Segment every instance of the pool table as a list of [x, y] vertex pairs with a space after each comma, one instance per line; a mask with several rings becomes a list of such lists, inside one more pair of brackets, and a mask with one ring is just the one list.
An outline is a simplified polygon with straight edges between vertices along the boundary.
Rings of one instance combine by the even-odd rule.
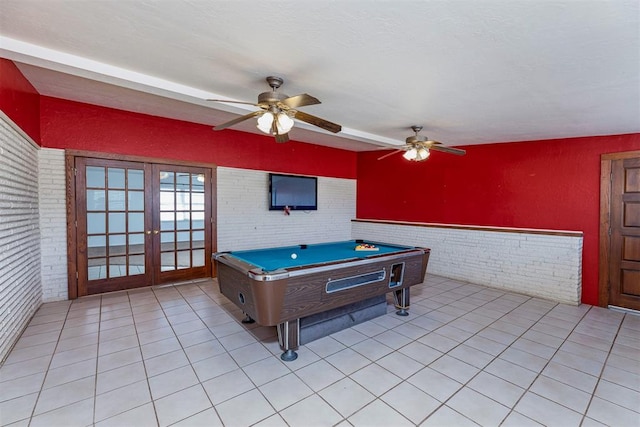
[[286, 361], [294, 360], [297, 356], [296, 350], [299, 346], [300, 322], [301, 318], [387, 293], [393, 293], [398, 315], [408, 315], [410, 286], [423, 283], [430, 253], [430, 249], [359, 240], [226, 252], [219, 252], [214, 254], [220, 291], [251, 319], [264, 326], [277, 326], [279, 343], [283, 351], [281, 358]]

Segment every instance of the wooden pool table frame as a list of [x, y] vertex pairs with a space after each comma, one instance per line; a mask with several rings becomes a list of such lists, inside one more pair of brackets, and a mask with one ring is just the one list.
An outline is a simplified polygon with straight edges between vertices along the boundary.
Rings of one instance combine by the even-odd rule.
[[[375, 296], [392, 292], [398, 315], [408, 315], [409, 301], [409, 288], [424, 281], [430, 250], [425, 248], [409, 248], [387, 254], [372, 254], [365, 258], [325, 263], [266, 272], [259, 267], [240, 260], [228, 252], [215, 253], [220, 291], [246, 314], [262, 326], [277, 326], [279, 342], [283, 352], [281, 358], [286, 361], [295, 359], [297, 355], [295, 351], [299, 346], [300, 318], [339, 307]], [[350, 283], [352, 279], [362, 283], [327, 292], [327, 284]]]

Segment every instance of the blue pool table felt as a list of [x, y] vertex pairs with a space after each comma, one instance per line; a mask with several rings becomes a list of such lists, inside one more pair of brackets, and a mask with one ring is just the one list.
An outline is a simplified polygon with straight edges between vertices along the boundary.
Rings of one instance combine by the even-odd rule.
[[[334, 262], [404, 251], [412, 247], [406, 246], [381, 244], [365, 241], [347, 241], [306, 245], [306, 249], [301, 248], [301, 245], [282, 247], [240, 251], [232, 251], [230, 254], [243, 261], [268, 271]], [[358, 251], [354, 248], [361, 243], [373, 244], [379, 249], [375, 251]], [[295, 260], [291, 255], [296, 254]]]

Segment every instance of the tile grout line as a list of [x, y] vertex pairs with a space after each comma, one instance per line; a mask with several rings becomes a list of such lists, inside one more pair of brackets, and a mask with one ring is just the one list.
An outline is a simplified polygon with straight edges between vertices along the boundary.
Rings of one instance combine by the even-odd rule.
[[[189, 359], [189, 365], [198, 379], [198, 383], [202, 388], [204, 390], [208, 400], [211, 405], [211, 407], [215, 412], [218, 418], [222, 421], [222, 417], [211, 400], [209, 395], [204, 388], [202, 379], [201, 381], [198, 376], [192, 362], [187, 356], [188, 361]], [[180, 296], [185, 302], [196, 316], [201, 322], [203, 320], [193, 307], [180, 291], [175, 287], [179, 285], [167, 285], [160, 289], [165, 289], [170, 287], [174, 289]], [[169, 325], [177, 339], [183, 352], [186, 351], [176, 332], [172, 323], [170, 322], [166, 312], [159, 299], [158, 300], [159, 304], [162, 311], [166, 318]], [[216, 306], [221, 306], [218, 302], [212, 299], [207, 293], [203, 291], [203, 292], [212, 302], [216, 304]], [[205, 325], [208, 331], [210, 331], [213, 336], [218, 340], [218, 338], [212, 330], [209, 327], [206, 323], [203, 322]], [[228, 350], [223, 346], [225, 352], [231, 356]], [[193, 284], [189, 282], [178, 284], [180, 285], [185, 284]], [[233, 317], [233, 321], [237, 323], [239, 321]], [[152, 400], [154, 403], [154, 409], [155, 407], [155, 401], [152, 395]], [[179, 390], [170, 394], [174, 394], [183, 390]], [[194, 414], [190, 414], [187, 418], [196, 415]], [[200, 285], [195, 285], [201, 290]], [[255, 388], [259, 390], [259, 388], [254, 384]], [[279, 412], [273, 408], [275, 413]], [[238, 364], [238, 369], [243, 369], [239, 366]], [[179, 422], [183, 420], [179, 420], [175, 422]], [[209, 408], [199, 412], [199, 413], [204, 411]], [[157, 420], [159, 425], [160, 425], [159, 420]], [[234, 359], [234, 364], [235, 362], [237, 366], [237, 361], [236, 363]], [[157, 418], [157, 411], [156, 413], [156, 420]], [[157, 300], [157, 294], [156, 297]], [[155, 295], [155, 290], [154, 293]], [[144, 356], [143, 359], [144, 361]], [[150, 392], [151, 394], [151, 389]], [[219, 402], [222, 403], [224, 402]]]
[[[67, 306], [67, 310], [65, 315], [65, 319], [60, 330], [58, 334], [58, 338], [55, 345], [48, 364], [39, 390], [32, 409], [31, 414], [28, 418], [28, 424], [30, 425], [32, 421], [35, 416], [35, 411], [40, 399], [41, 395], [44, 390], [44, 385], [49, 374], [50, 369], [58, 347], [60, 343], [63, 330], [66, 323], [68, 319], [69, 313], [71, 309], [72, 303]], [[40, 307], [36, 312], [39, 311]], [[55, 408], [54, 410], [59, 408]]]
[[[179, 342], [182, 350], [184, 351], [188, 361], [189, 361], [189, 365], [197, 379], [199, 384], [204, 391], [207, 398], [218, 419], [222, 421], [222, 418], [216, 408], [216, 406], [211, 399], [211, 398], [204, 387], [201, 379], [199, 378], [191, 360], [186, 353], [185, 349], [183, 345], [175, 331], [172, 324], [167, 317], [167, 321], [169, 322], [170, 326]], [[176, 290], [185, 301], [192, 311], [197, 317], [205, 325], [207, 330], [218, 340], [218, 337], [210, 330], [209, 326], [205, 323], [197, 312], [190, 303], [184, 296], [177, 287], [173, 286]], [[220, 305], [215, 301], [205, 292], [201, 289], [199, 283], [188, 283], [193, 284], [199, 289], [214, 303], [218, 306]], [[188, 417], [175, 422], [180, 422], [196, 414], [191, 414]], [[197, 413], [205, 412], [207, 409], [204, 410]], [[164, 308], [161, 307], [164, 313]], [[158, 421], [158, 425], [160, 425], [159, 420]], [[157, 418], [157, 412], [156, 415]]]
[[[445, 354], [448, 354], [452, 350], [463, 344], [469, 339], [475, 336], [483, 330], [487, 329], [494, 323], [498, 321], [508, 314], [510, 314], [528, 302], [536, 298], [537, 297], [529, 297], [528, 299], [522, 302], [517, 306], [508, 312], [504, 313], [501, 317], [496, 319], [490, 324], [486, 326], [482, 329], [475, 333], [470, 337], [459, 343], [448, 351]], [[520, 415], [525, 416], [527, 415], [521, 414], [514, 409], [525, 394], [529, 392], [533, 393], [537, 395], [537, 393], [530, 391], [531, 386], [542, 374], [543, 367], [537, 374], [535, 379], [531, 383], [525, 390], [525, 391], [509, 410], [509, 412], [505, 418], [500, 422], [502, 423], [511, 413], [515, 412]], [[542, 318], [548, 314], [555, 308], [560, 304], [556, 303], [543, 314], [530, 326], [517, 337], [517, 339], [523, 338], [523, 336], [535, 326]], [[485, 304], [481, 305], [470, 311], [471, 313], [484, 306], [501, 298], [504, 294], [486, 302]], [[484, 368], [482, 368], [473, 376], [462, 386], [465, 387], [476, 377], [482, 372], [484, 372]], [[494, 356], [490, 354], [489, 355], [493, 357], [494, 361], [496, 359], [508, 349], [511, 348], [514, 341], [510, 344], [502, 351], [497, 355]], [[591, 308], [581, 316], [579, 321], [575, 325], [572, 330], [573, 331], [579, 324], [584, 318], [591, 309]], [[460, 391], [458, 390], [444, 402], [440, 407], [444, 405]], [[446, 323], [445, 325], [448, 325], [458, 319], [464, 317], [464, 315], [455, 318]], [[484, 396], [503, 406], [507, 407], [501, 403], [496, 401], [490, 397], [480, 393]], [[545, 368], [548, 365], [553, 357], [553, 355], [549, 358], [545, 364]], [[561, 346], [559, 346], [554, 353], [554, 356], [558, 352]], [[567, 340], [569, 335], [563, 341], [563, 345]], [[565, 406], [557, 402], [553, 402], [560, 405], [566, 408]], [[442, 306], [451, 305], [453, 303], [449, 303]], [[444, 356], [444, 354], [442, 356], [432, 362], [432, 363]], [[475, 294], [471, 294], [464, 296], [467, 297]], [[448, 406], [450, 409], [455, 411], [456, 410]], [[567, 408], [571, 410], [575, 412], [572, 408]], [[458, 381], [452, 378], [451, 379], [457, 382]], [[432, 333], [437, 331], [436, 328]], [[450, 325], [457, 329], [454, 325]], [[460, 362], [466, 363], [464, 360]], [[525, 353], [532, 354], [525, 351]], [[545, 345], [541, 343], [537, 344]], [[533, 355], [539, 357], [541, 356], [535, 355]], [[444, 375], [448, 377], [445, 373]], [[516, 384], [516, 386], [521, 387]], [[542, 397], [546, 399], [543, 395]], [[423, 423], [426, 419], [422, 421]], [[517, 366], [521, 365], [516, 364]], [[456, 356], [449, 356], [452, 357]], [[458, 360], [460, 359], [455, 358]], [[483, 291], [478, 291], [481, 292]], [[489, 339], [491, 338], [486, 338]], [[481, 351], [483, 350], [478, 350]], [[506, 381], [509, 382], [511, 381]], [[460, 414], [463, 415], [465, 414]]]
[[596, 392], [600, 383], [602, 379], [602, 376], [607, 366], [607, 361], [608, 361], [616, 341], [625, 318], [626, 318], [626, 312], [622, 317], [616, 330], [616, 333], [612, 341], [601, 369], [599, 374], [595, 385], [583, 414], [582, 421], [583, 422], [588, 418], [587, 414], [592, 403], [594, 398], [596, 397]]
[[[145, 374], [145, 378], [149, 395], [153, 409], [154, 413], [154, 417], [156, 422], [158, 426], [160, 425], [157, 410], [151, 389], [148, 372], [145, 359], [142, 350], [142, 345], [139, 336], [137, 323], [135, 319], [135, 315], [133, 312], [133, 307], [131, 304], [131, 296], [130, 292], [127, 292], [127, 297], [132, 314], [133, 325], [136, 335], [136, 339], [138, 343], [142, 364]], [[152, 288], [150, 291], [154, 296], [155, 300], [159, 302], [155, 293]], [[136, 408], [131, 408], [124, 412], [124, 413]], [[140, 407], [145, 405], [145, 404], [138, 406]], [[166, 316], [163, 310], [163, 314]], [[107, 420], [112, 417], [110, 417], [105, 420]]]
[[[563, 342], [554, 352], [548, 359], [543, 368], [537, 373], [535, 378], [529, 385], [525, 390], [525, 391], [515, 403], [509, 414], [515, 412], [528, 418], [531, 419], [531, 418], [514, 410], [515, 408], [525, 395], [529, 392], [534, 394], [545, 399], [550, 400], [545, 397], [538, 394], [531, 390], [531, 387], [542, 374], [544, 370], [549, 364], [553, 358], [555, 356], [571, 334], [584, 318], [591, 309], [590, 307], [580, 318], [580, 319], [571, 330], [571, 331], [563, 341]], [[529, 331], [536, 324], [546, 315], [550, 313], [553, 309], [560, 304], [556, 304], [554, 307], [549, 310], [537, 321], [526, 331]], [[577, 412], [572, 409], [565, 406], [558, 402], [551, 401], [572, 411]], [[523, 333], [519, 338], [525, 334]], [[533, 420], [537, 422], [539, 421]]]
[[100, 296], [99, 312], [98, 323], [98, 334], [97, 338], [96, 359], [95, 368], [94, 385], [94, 389], [92, 415], [92, 425], [95, 425], [96, 421], [96, 413], [98, 378], [99, 373], [98, 370], [100, 354], [100, 346], [101, 344], [100, 339], [102, 331], [103, 300], [103, 296]]
[[[454, 409], [446, 405], [446, 402], [450, 400], [454, 396], [458, 393], [460, 389], [451, 396], [446, 400], [444, 402], [440, 402], [440, 405], [436, 408], [429, 414], [428, 414], [426, 418], [421, 421], [421, 423], [425, 422], [433, 413], [437, 411], [444, 406], [464, 417], [475, 423], [475, 421], [469, 418], [465, 415], [460, 413]], [[442, 354], [442, 355], [430, 362], [430, 364], [426, 365], [421, 369], [418, 372], [429, 366], [432, 362], [433, 363], [440, 359], [446, 355], [452, 350], [456, 348], [475, 335], [481, 331], [489, 327], [488, 325], [482, 329], [474, 334], [470, 337], [463, 341], [458, 343], [458, 344]], [[433, 330], [429, 331], [425, 334], [420, 337], [420, 339], [432, 332], [436, 332], [438, 328], [448, 325], [458, 319], [463, 317], [463, 314], [452, 319]], [[494, 320], [491, 324], [497, 321], [503, 317], [532, 299], [533, 299], [531, 296], [524, 301], [519, 304], [519, 305], [508, 312], [503, 314], [500, 318]], [[485, 303], [471, 311], [472, 312], [502, 297], [507, 293], [503, 293], [503, 294], [485, 302]], [[377, 400], [379, 400], [384, 404], [388, 406], [388, 404], [382, 400], [381, 400], [380, 396], [376, 396], [374, 400], [358, 410], [356, 413], [370, 405]], [[412, 340], [412, 341], [399, 348], [395, 349], [392, 353], [399, 352], [399, 350], [414, 342], [419, 342], [418, 338]], [[443, 307], [449, 306], [455, 302], [461, 301], [460, 299], [444, 304], [437, 309], [430, 310], [432, 311], [436, 311]], [[478, 373], [471, 377], [466, 383], [462, 384], [462, 387], [465, 387], [469, 382], [483, 371], [481, 368]], [[391, 328], [386, 331], [390, 331], [396, 328], [405, 324], [410, 323], [410, 322], [407, 318], [402, 324], [392, 328]], [[475, 294], [484, 291], [480, 290], [471, 294], [464, 295], [462, 299], [466, 298]], [[474, 284], [468, 283], [457, 282], [461, 283], [458, 287], [468, 286]], [[443, 373], [441, 374], [445, 376], [460, 384], [457, 380], [454, 379]], [[397, 385], [386, 391], [383, 395], [387, 393], [397, 387]], [[444, 289], [443, 291], [435, 295], [439, 295], [449, 291]], [[466, 362], [456, 358], [454, 356], [450, 356], [461, 362], [466, 364]], [[427, 316], [429, 312], [426, 313], [417, 317]], [[368, 366], [372, 364], [377, 364], [373, 360]], [[406, 418], [403, 414], [396, 410], [400, 415]], [[365, 368], [367, 366], [355, 371], [357, 372]], [[405, 381], [401, 377], [397, 377], [401, 379], [401, 382]], [[502, 403], [493, 401], [503, 406], [505, 406], [501, 404]], [[495, 358], [499, 357], [497, 356], [489, 355]], [[459, 329], [452, 325], [451, 325], [449, 326]], [[392, 371], [391, 374], [397, 376]], [[432, 396], [436, 401], [440, 401]], [[492, 400], [489, 396], [484, 396]], [[430, 394], [424, 391], [427, 395]], [[350, 375], [346, 376], [350, 378]], [[552, 307], [549, 311], [554, 308]], [[402, 335], [399, 331], [398, 333]], [[375, 336], [371, 338], [375, 338]], [[438, 349], [435, 350], [439, 351]], [[440, 371], [435, 370], [438, 372]], [[386, 314], [389, 315], [389, 313]], [[464, 331], [467, 332], [469, 331]], [[406, 337], [409, 338], [411, 337]], [[478, 350], [481, 351], [483, 350]], [[411, 356], [406, 356], [409, 357]], [[394, 409], [396, 408], [391, 408]]]
[[[535, 297], [528, 297], [528, 298], [520, 303], [520, 304], [493, 321], [493, 322], [472, 335], [472, 336], [459, 343], [437, 359], [434, 362], [439, 359], [445, 355], [449, 354], [450, 351], [458, 347], [472, 337], [476, 335], [480, 332], [487, 329], [493, 324], [522, 306]], [[484, 372], [484, 368], [482, 368], [474, 375], [468, 380], [462, 384], [462, 388], [459, 389], [445, 400], [439, 408], [434, 411], [435, 413], [440, 407], [445, 406], [475, 423], [475, 421], [460, 413], [446, 404], [449, 401], [463, 388], [467, 386], [470, 382], [482, 372]], [[509, 412], [508, 413], [503, 420], [499, 423], [502, 424], [507, 417], [513, 412], [515, 407], [519, 401], [526, 392], [527, 391], [525, 388], [525, 393], [523, 393], [521, 397], [515, 402], [512, 408], [508, 408]], [[503, 293], [503, 294], [493, 299], [488, 301], [480, 306], [471, 311], [472, 312], [482, 307], [486, 306], [486, 305], [499, 299], [508, 293]], [[496, 355], [489, 355], [493, 357], [492, 361], [496, 359], [508, 349], [510, 348], [512, 344], [509, 344], [506, 348]], [[515, 338], [521, 338], [533, 325], [527, 329]], [[480, 393], [484, 396], [501, 405], [507, 407], [501, 403], [496, 401], [490, 397]], [[444, 324], [446, 325], [464, 316], [459, 316]], [[442, 374], [457, 382], [459, 382], [445, 374]], [[546, 312], [549, 313], [557, 304]], [[465, 296], [465, 298], [472, 295], [476, 293], [469, 295]], [[428, 417], [421, 421], [425, 422]], [[457, 329], [454, 325], [450, 325]], [[461, 362], [466, 363], [466, 362], [461, 360]], [[475, 293], [483, 292], [479, 291]], [[434, 333], [437, 329], [433, 331]], [[453, 355], [449, 357], [454, 357]], [[510, 381], [506, 381], [510, 383]], [[455, 358], [458, 360], [460, 359]], [[491, 338], [486, 338], [489, 339]], [[478, 350], [481, 351], [483, 350]]]

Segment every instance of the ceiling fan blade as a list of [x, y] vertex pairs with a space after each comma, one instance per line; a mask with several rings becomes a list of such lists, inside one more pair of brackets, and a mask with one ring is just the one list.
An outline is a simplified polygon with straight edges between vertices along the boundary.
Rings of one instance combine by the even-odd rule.
[[336, 124], [320, 118], [297, 110], [294, 117], [302, 121], [324, 129], [334, 133], [340, 132], [342, 128], [341, 125]]
[[241, 122], [257, 116], [264, 112], [262, 111], [255, 111], [253, 112], [245, 115], [213, 127], [214, 130], [217, 131], [225, 129], [234, 125]]
[[385, 158], [389, 157], [400, 152], [405, 151], [401, 149], [397, 149], [399, 150], [392, 151], [391, 153], [388, 153], [378, 158], [377, 160], [381, 160]]
[[216, 102], [225, 103], [244, 104], [247, 105], [259, 106], [261, 105], [251, 102], [247, 102], [231, 100], [217, 99], [207, 99], [206, 101]]
[[299, 107], [310, 105], [320, 104], [321, 102], [316, 98], [305, 93], [283, 99], [281, 102], [288, 107], [295, 109]]
[[284, 143], [289, 141], [288, 133], [284, 133], [286, 134], [277, 134], [275, 135], [275, 139], [277, 143]]
[[428, 147], [431, 150], [439, 151], [457, 155], [465, 155], [466, 151], [465, 150], [448, 147], [434, 144]]

